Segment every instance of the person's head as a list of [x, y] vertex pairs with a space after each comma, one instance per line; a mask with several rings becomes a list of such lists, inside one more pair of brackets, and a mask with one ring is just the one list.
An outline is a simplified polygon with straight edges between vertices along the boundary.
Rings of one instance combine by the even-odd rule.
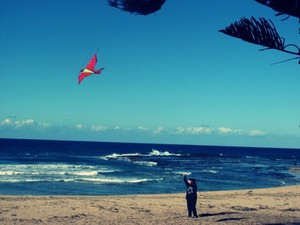
[[190, 178], [189, 180], [188, 178], [188, 183], [191, 185], [196, 183], [196, 180], [192, 178]]

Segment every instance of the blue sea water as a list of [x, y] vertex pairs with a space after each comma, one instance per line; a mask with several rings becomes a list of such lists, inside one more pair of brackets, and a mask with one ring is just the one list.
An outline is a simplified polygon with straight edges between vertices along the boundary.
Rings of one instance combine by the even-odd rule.
[[0, 195], [100, 195], [166, 193], [177, 193], [185, 191], [182, 175], [184, 174], [197, 179], [199, 191], [229, 190], [286, 186], [300, 184], [299, 164], [300, 160], [300, 149], [253, 148], [237, 147], [177, 145], [148, 144], [114, 143], [94, 142], [62, 141], [4, 139], [0, 139]]

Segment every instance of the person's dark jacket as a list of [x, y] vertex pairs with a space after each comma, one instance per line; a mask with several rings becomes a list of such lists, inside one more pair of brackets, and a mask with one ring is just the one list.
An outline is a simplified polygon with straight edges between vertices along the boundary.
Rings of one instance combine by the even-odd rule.
[[185, 175], [184, 177], [184, 183], [186, 184], [187, 188], [186, 195], [186, 199], [189, 200], [193, 199], [196, 200], [197, 198], [197, 187], [195, 179], [189, 179], [193, 181], [191, 182], [193, 183], [189, 184], [187, 179]]

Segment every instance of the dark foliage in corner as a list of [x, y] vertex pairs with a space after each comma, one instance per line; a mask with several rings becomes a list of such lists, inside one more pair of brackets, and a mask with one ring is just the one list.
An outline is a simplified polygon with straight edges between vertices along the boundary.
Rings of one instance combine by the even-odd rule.
[[[257, 20], [252, 16], [251, 19], [243, 18], [239, 21], [233, 23], [224, 29], [218, 30], [227, 35], [241, 39], [248, 42], [266, 47], [266, 49], [274, 49], [282, 51], [289, 54], [297, 55], [297, 57], [290, 59], [284, 61], [299, 59], [299, 65], [300, 63], [300, 49], [296, 44], [291, 44], [285, 45], [285, 39], [282, 37], [280, 37], [274, 25], [271, 20], [267, 20], [263, 18]], [[284, 15], [293, 16], [299, 18], [300, 22], [300, 0], [254, 0], [257, 2], [264, 5], [269, 7], [278, 12], [275, 16]], [[292, 47], [297, 50], [294, 51], [288, 50], [286, 49]]]
[[278, 16], [286, 14], [287, 15], [297, 17], [300, 19], [300, 0], [254, 0], [257, 2], [264, 5], [269, 7], [278, 12], [276, 15]]
[[[274, 49], [282, 51], [291, 54], [298, 55], [294, 59], [300, 58], [300, 48], [293, 44], [285, 45], [285, 41], [278, 33], [273, 23], [269, 19], [269, 21], [263, 18], [257, 20], [252, 16], [251, 19], [243, 18], [239, 21], [233, 23], [224, 29], [218, 31], [227, 35], [241, 39], [248, 42], [266, 47], [268, 49]], [[295, 52], [287, 50], [287, 47], [294, 47], [297, 51]]]
[[284, 39], [281, 38], [272, 22], [269, 23], [266, 19], [262, 18], [258, 20], [251, 16], [251, 19], [243, 18], [239, 21], [233, 23], [224, 29], [218, 31], [223, 33], [243, 40], [252, 43], [264, 46], [270, 48], [281, 50], [284, 50]]
[[142, 15], [148, 15], [157, 11], [161, 9], [162, 5], [164, 4], [166, 0], [107, 0], [109, 5], [113, 7], [117, 8], [130, 13]]

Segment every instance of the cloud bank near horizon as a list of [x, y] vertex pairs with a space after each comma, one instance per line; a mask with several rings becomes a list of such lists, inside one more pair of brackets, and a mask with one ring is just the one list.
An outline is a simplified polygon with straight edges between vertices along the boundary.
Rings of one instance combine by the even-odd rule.
[[200, 135], [233, 135], [248, 136], [253, 137], [257, 136], [259, 137], [268, 135], [267, 133], [259, 129], [251, 130], [236, 129], [227, 127], [223, 127], [213, 128], [207, 125], [203, 126], [181, 127], [168, 128], [161, 126], [159, 126], [152, 128], [144, 126], [132, 127], [111, 126], [111, 127], [103, 125], [87, 125], [80, 123], [75, 124], [70, 126], [66, 125], [57, 125], [44, 122], [38, 122], [32, 119], [18, 120], [7, 118], [0, 122], [0, 130], [11, 129], [18, 130], [25, 129], [29, 129], [32, 131], [38, 131], [43, 132], [60, 129], [65, 131], [67, 130], [77, 132], [91, 132], [95, 133], [112, 132], [138, 132], [142, 134], [155, 135], [191, 135], [195, 136]]
[[300, 149], [300, 140], [299, 136], [270, 133], [264, 131], [260, 129], [255, 129], [249, 130], [232, 128], [224, 126], [212, 127], [210, 125], [165, 127], [160, 125], [152, 127], [142, 125], [133, 127], [126, 127], [118, 125], [112, 126], [97, 124], [69, 123], [61, 125], [57, 124], [53, 124], [46, 122], [40, 122], [33, 119], [28, 119], [20, 120], [15, 117], [9, 117], [4, 119], [0, 120], [0, 138], [34, 139], [57, 140], [68, 140], [89, 141], [112, 142], [147, 143], [176, 144], [201, 145], [236, 146], [255, 147], [295, 148]]

